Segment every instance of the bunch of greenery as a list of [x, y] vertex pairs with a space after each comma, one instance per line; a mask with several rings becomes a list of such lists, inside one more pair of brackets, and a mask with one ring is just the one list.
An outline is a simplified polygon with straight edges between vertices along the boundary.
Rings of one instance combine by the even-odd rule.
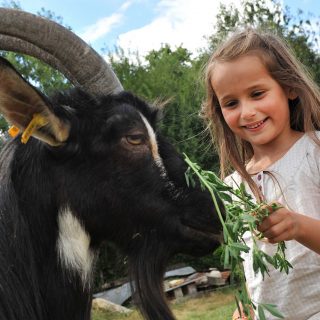
[[[265, 311], [269, 312], [276, 317], [283, 319], [283, 315], [278, 311], [275, 305], [271, 304], [257, 304], [249, 298], [246, 288], [245, 279], [242, 263], [243, 259], [240, 252], [251, 252], [253, 259], [253, 268], [255, 273], [261, 273], [264, 279], [265, 274], [269, 274], [269, 269], [271, 266], [287, 273], [292, 266], [286, 259], [285, 254], [286, 247], [284, 242], [278, 243], [276, 252], [272, 257], [260, 249], [257, 242], [262, 240], [263, 236], [257, 230], [257, 225], [272, 212], [280, 208], [278, 204], [257, 203], [253, 201], [251, 195], [247, 193], [243, 183], [234, 189], [221, 180], [214, 172], [201, 169], [200, 166], [192, 162], [185, 154], [185, 160], [189, 166], [185, 175], [188, 186], [195, 186], [197, 177], [203, 189], [207, 189], [210, 193], [223, 228], [224, 241], [222, 253], [221, 257], [224, 263], [224, 267], [228, 267], [233, 271], [240, 270], [240, 287], [235, 296], [237, 306], [241, 314], [239, 302], [241, 302], [245, 315], [251, 319], [250, 314], [250, 308], [257, 309], [260, 320], [266, 320]], [[253, 244], [252, 249], [247, 245], [243, 237], [245, 232], [250, 232], [253, 240]], [[218, 198], [224, 202], [225, 206], [225, 214], [222, 213], [218, 204]]]

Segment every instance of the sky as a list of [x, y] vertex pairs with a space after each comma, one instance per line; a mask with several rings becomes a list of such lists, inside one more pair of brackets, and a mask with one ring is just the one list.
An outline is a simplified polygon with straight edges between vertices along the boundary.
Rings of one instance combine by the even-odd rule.
[[[103, 53], [102, 48], [113, 51], [116, 46], [122, 47], [125, 51], [138, 52], [142, 57], [153, 49], [157, 50], [165, 43], [170, 44], [173, 48], [181, 45], [194, 54], [207, 45], [206, 36], [212, 34], [214, 29], [214, 18], [217, 13], [219, 0], [63, 0], [20, 0], [20, 4], [23, 10], [36, 14], [42, 8], [49, 10], [62, 17], [64, 24], [70, 26], [75, 33], [95, 48], [99, 53]], [[313, 13], [313, 19], [320, 19], [320, 0], [282, 0], [283, 4], [289, 7], [292, 14], [296, 13], [298, 9], [302, 9], [305, 13]], [[240, 3], [236, 0], [223, 0], [223, 4]]]

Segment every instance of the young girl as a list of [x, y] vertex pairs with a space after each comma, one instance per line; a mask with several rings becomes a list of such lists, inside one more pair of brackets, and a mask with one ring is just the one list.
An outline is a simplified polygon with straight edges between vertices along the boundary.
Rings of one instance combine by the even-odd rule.
[[[222, 177], [224, 178], [230, 166], [236, 171], [225, 180], [235, 187], [243, 181], [251, 194], [259, 201], [279, 202], [283, 207], [275, 211], [258, 226], [258, 230], [262, 232], [267, 241], [259, 241], [260, 248], [271, 256], [275, 251], [277, 242], [286, 241], [286, 257], [293, 266], [288, 275], [270, 267], [270, 275], [263, 280], [261, 274], [255, 274], [252, 267], [252, 258], [250, 252], [243, 255], [248, 290], [254, 304], [265, 303], [275, 304], [287, 320], [320, 320], [320, 140], [320, 92], [305, 69], [296, 59], [283, 40], [274, 35], [251, 29], [246, 29], [233, 35], [217, 49], [208, 62], [206, 70], [207, 98], [202, 111], [207, 120], [220, 155]], [[251, 237], [245, 235], [247, 244], [252, 245]], [[267, 320], [279, 319], [269, 314]], [[234, 319], [243, 319], [236, 312]]]

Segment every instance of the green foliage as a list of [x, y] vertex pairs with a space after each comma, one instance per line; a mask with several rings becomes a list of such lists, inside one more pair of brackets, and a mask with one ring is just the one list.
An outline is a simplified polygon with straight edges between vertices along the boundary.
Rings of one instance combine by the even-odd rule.
[[[257, 225], [273, 211], [280, 209], [277, 204], [268, 205], [265, 203], [255, 203], [250, 194], [247, 193], [243, 183], [234, 189], [226, 184], [221, 180], [211, 171], [202, 170], [200, 166], [192, 162], [186, 155], [185, 159], [189, 167], [186, 173], [186, 180], [189, 185], [195, 185], [195, 178], [199, 181], [202, 188], [210, 192], [216, 210], [223, 228], [224, 241], [222, 254], [221, 258], [224, 262], [224, 266], [230, 268], [232, 272], [237, 269], [242, 271], [240, 289], [236, 295], [236, 300], [242, 304], [245, 313], [251, 320], [250, 311], [251, 307], [255, 309], [257, 308], [255, 304], [250, 298], [246, 290], [245, 277], [242, 264], [243, 260], [241, 253], [247, 253], [251, 250], [253, 265], [253, 269], [255, 273], [261, 273], [264, 280], [265, 273], [269, 274], [269, 268], [272, 267], [288, 274], [289, 270], [293, 266], [286, 260], [285, 253], [285, 243], [281, 242], [277, 244], [277, 252], [272, 256], [270, 256], [260, 249], [257, 242], [262, 239], [262, 235], [257, 231]], [[260, 319], [265, 319], [264, 311], [266, 310], [278, 318], [283, 318], [280, 312], [277, 311], [273, 305], [267, 304], [258, 304], [258, 310]], [[250, 250], [244, 239], [244, 234], [249, 232], [253, 241], [253, 246]], [[218, 199], [225, 203], [225, 215], [223, 215], [218, 204]]]
[[[70, 87], [70, 83], [60, 72], [56, 70], [44, 63], [35, 58], [25, 55], [12, 52], [0, 51], [0, 55], [4, 57], [10, 61], [15, 67], [24, 77], [24, 78], [30, 82], [47, 95], [55, 91], [66, 89]], [[63, 18], [52, 11], [42, 8], [36, 13], [40, 16], [54, 21], [64, 26], [71, 31], [71, 28], [63, 23]], [[18, 9], [22, 10], [20, 3], [17, 1], [10, 0], [3, 3], [2, 5], [6, 7]]]
[[1, 6], [6, 8], [21, 9], [21, 6], [19, 1], [9, 0], [5, 1], [2, 1]]
[[265, 1], [267, 0], [258, 0], [254, 1], [246, 0], [241, 0], [241, 10], [237, 7], [233, 5], [228, 6], [222, 3], [220, 6], [219, 14], [217, 16], [216, 31], [209, 39], [210, 50], [214, 50], [219, 43], [225, 39], [228, 34], [236, 29], [248, 26], [257, 28], [273, 30], [281, 34], [287, 30], [290, 19], [277, 0]]
[[1, 52], [1, 55], [11, 62], [15, 67], [24, 77], [26, 79], [44, 93], [48, 95], [53, 92], [69, 88], [70, 84], [66, 79], [60, 72], [55, 70], [46, 64], [42, 62], [35, 58], [26, 55], [18, 54], [11, 52]]
[[295, 15], [291, 14], [289, 7], [283, 8], [280, 1], [274, 0], [269, 1], [265, 0], [257, 0], [253, 1], [247, 0], [241, 0], [242, 11], [233, 5], [229, 6], [221, 4], [219, 13], [217, 16], [217, 20], [215, 32], [209, 39], [209, 45], [210, 51], [213, 51], [220, 42], [224, 40], [228, 33], [238, 28], [249, 26], [264, 29], [272, 30], [287, 40], [299, 60], [307, 67], [318, 83], [320, 83], [319, 43], [319, 23], [318, 19], [312, 25], [311, 21], [316, 19], [310, 14], [306, 14], [300, 9]]

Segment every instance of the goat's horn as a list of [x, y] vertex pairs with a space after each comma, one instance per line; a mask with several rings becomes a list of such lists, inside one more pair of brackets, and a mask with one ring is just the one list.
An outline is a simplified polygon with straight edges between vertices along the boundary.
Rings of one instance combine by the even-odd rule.
[[72, 32], [64, 27], [52, 21], [20, 10], [0, 8], [0, 50], [6, 50], [26, 54], [37, 58], [63, 73], [75, 86], [80, 86], [87, 92], [96, 96], [97, 95], [115, 93], [123, 90], [122, 86], [113, 71], [104, 59], [93, 49], [81, 39]]

